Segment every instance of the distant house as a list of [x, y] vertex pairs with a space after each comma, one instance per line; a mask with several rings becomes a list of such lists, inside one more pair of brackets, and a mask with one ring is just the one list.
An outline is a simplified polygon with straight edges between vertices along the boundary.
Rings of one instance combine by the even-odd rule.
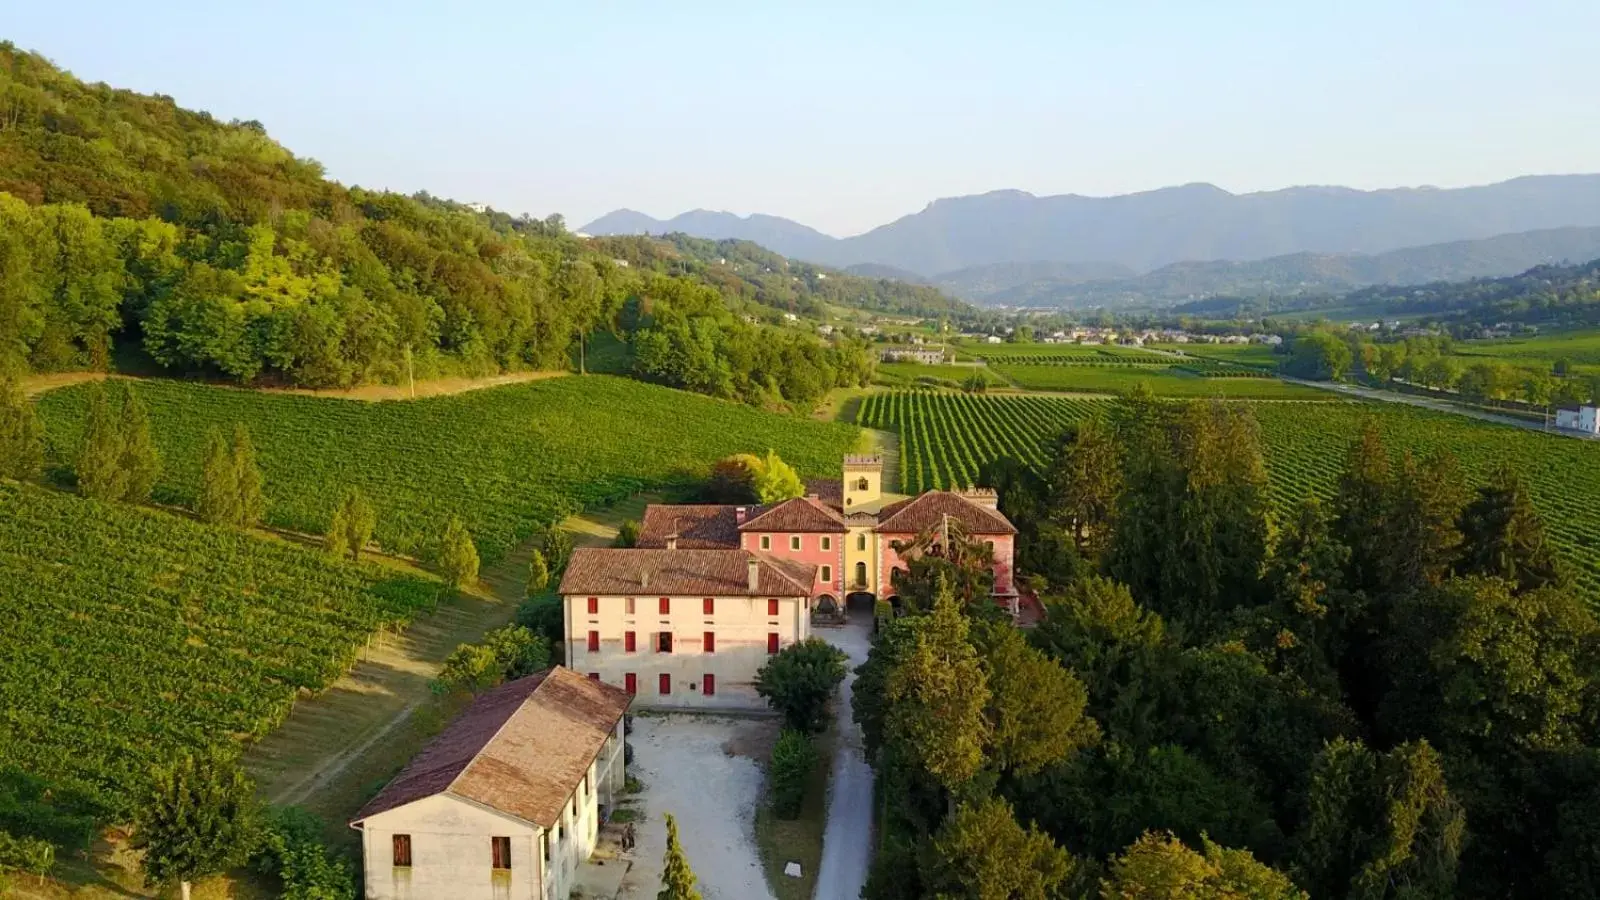
[[818, 332], [823, 335], [832, 335], [835, 329], [832, 325], [822, 324], [817, 327]]
[[943, 364], [946, 360], [946, 355], [944, 349], [927, 349], [891, 348], [882, 352], [880, 359], [884, 362], [913, 362], [931, 365]]
[[1600, 434], [1600, 410], [1593, 406], [1584, 406], [1576, 408], [1566, 408], [1557, 410], [1555, 423], [1558, 428], [1592, 434]]
[[571, 894], [579, 865], [594, 851], [600, 823], [624, 788], [624, 716], [631, 698], [624, 690], [560, 667], [511, 682], [482, 694], [362, 809], [350, 824], [361, 833], [366, 892], [368, 900], [422, 900], [426, 898], [563, 900]]
[[1003, 339], [1001, 337], [994, 335], [987, 335], [984, 341], [989, 344], [998, 344], [1003, 343]]

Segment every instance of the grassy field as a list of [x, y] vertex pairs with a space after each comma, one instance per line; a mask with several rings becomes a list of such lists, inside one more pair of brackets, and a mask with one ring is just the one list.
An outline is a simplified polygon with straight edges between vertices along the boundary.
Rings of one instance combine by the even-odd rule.
[[1454, 345], [1457, 354], [1463, 356], [1485, 356], [1498, 358], [1515, 365], [1525, 365], [1548, 369], [1556, 361], [1565, 359], [1576, 365], [1600, 368], [1600, 330], [1555, 333], [1526, 338], [1463, 341]]
[[1251, 366], [1274, 368], [1281, 357], [1275, 355], [1271, 346], [1264, 344], [1222, 344], [1189, 343], [1156, 345], [1160, 349], [1208, 360], [1213, 360]]
[[[793, 820], [779, 819], [764, 798], [758, 806], [754, 823], [754, 831], [768, 886], [779, 900], [812, 900], [823, 851], [823, 839], [826, 826], [829, 777], [837, 736], [837, 729], [831, 726], [815, 738], [818, 759], [809, 779], [800, 814]], [[801, 866], [801, 878], [786, 877], [783, 870], [787, 861], [798, 861]]]
[[929, 365], [907, 362], [881, 363], [877, 366], [878, 382], [898, 386], [910, 386], [922, 379], [931, 379], [959, 384], [976, 374], [982, 375], [987, 383], [993, 385], [1002, 385], [1006, 383], [1003, 378], [991, 371], [986, 366], [974, 365]]
[[[1600, 605], [1600, 443], [1581, 441], [1398, 404], [1326, 402], [1322, 403], [1255, 403], [1275, 505], [1285, 511], [1307, 495], [1331, 496], [1347, 448], [1367, 419], [1378, 423], [1392, 453], [1410, 450], [1422, 454], [1438, 451], [1454, 456], [1469, 484], [1480, 483], [1500, 459], [1510, 461], [1523, 474], [1551, 536], [1589, 602]], [[858, 410], [857, 421], [864, 426], [899, 432], [903, 489], [911, 491], [974, 482], [982, 465], [1001, 456], [1011, 456], [1040, 469], [1049, 463], [1049, 448], [1066, 423], [1105, 413], [1106, 401], [1036, 396], [989, 396], [900, 392], [870, 396]]]
[[1162, 361], [1168, 357], [1136, 347], [1116, 345], [1083, 345], [1067, 343], [1003, 343], [979, 345], [963, 348], [967, 352], [977, 357], [988, 359], [1031, 356], [1082, 359], [1106, 359], [1136, 361]]
[[1025, 390], [1119, 394], [1125, 392], [1142, 383], [1148, 386], [1159, 396], [1241, 399], [1289, 399], [1322, 400], [1332, 396], [1327, 392], [1270, 378], [1206, 378], [1171, 367], [1064, 365], [1003, 365], [994, 369]]
[[[767, 413], [745, 406], [608, 376], [574, 376], [407, 402], [365, 403], [248, 391], [163, 380], [140, 381], [138, 391], [150, 408], [154, 436], [166, 466], [155, 495], [161, 502], [188, 505], [195, 496], [207, 432], [244, 423], [250, 428], [265, 478], [269, 524], [294, 531], [320, 534], [345, 488], [358, 486], [378, 509], [377, 541], [388, 550], [408, 555], [425, 553], [450, 514], [463, 517], [488, 563], [501, 558], [540, 525], [650, 489], [701, 475], [718, 458], [731, 453], [777, 451], [805, 476], [832, 475], [860, 437], [855, 427]], [[46, 424], [51, 461], [63, 471], [79, 446], [89, 387], [80, 385], [47, 392], [36, 401]]]

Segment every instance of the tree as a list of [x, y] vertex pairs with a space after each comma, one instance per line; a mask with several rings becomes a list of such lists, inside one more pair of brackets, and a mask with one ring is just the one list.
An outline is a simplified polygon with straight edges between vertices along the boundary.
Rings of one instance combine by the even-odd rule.
[[546, 527], [541, 542], [541, 549], [552, 580], [559, 580], [564, 572], [572, 554], [574, 546], [571, 534], [557, 524]]
[[1084, 714], [1088, 698], [1082, 682], [1048, 655], [1029, 646], [1019, 630], [1009, 624], [979, 623], [974, 626], [973, 633], [991, 694], [985, 714], [989, 733], [988, 757], [1003, 771], [1023, 775], [1034, 774], [1099, 741], [1099, 726]]
[[335, 511], [330, 523], [327, 545], [331, 554], [338, 556], [348, 555], [354, 559], [359, 559], [362, 551], [371, 539], [376, 523], [376, 513], [359, 488], [349, 488]]
[[947, 790], [953, 791], [969, 782], [980, 769], [988, 736], [984, 713], [990, 694], [985, 674], [968, 639], [968, 624], [947, 586], [936, 594], [931, 613], [917, 617], [912, 642], [905, 656], [888, 675], [885, 690], [888, 705], [884, 723], [885, 740], [899, 745], [906, 758], [925, 769]]
[[21, 872], [37, 876], [41, 883], [56, 863], [56, 847], [45, 839], [26, 836], [15, 836], [0, 829], [0, 889], [6, 886], [5, 876], [11, 872]]
[[1456, 523], [1466, 499], [1463, 482], [1452, 455], [1437, 453], [1420, 462], [1407, 451], [1384, 499], [1385, 518], [1379, 551], [1378, 573], [1382, 589], [1392, 593], [1402, 593], [1437, 583], [1447, 575], [1457, 553], [1461, 538]]
[[103, 386], [96, 385], [91, 391], [85, 436], [78, 458], [76, 469], [79, 487], [85, 496], [107, 501], [119, 501], [126, 495], [128, 487], [128, 475], [123, 469], [124, 449], [117, 421], [111, 409]]
[[342, 502], [334, 508], [324, 540], [324, 550], [332, 557], [342, 559], [351, 555], [349, 532], [349, 524], [346, 517], [346, 504]]
[[708, 501], [721, 504], [753, 503], [757, 501], [755, 482], [757, 474], [764, 468], [759, 458], [750, 454], [736, 454], [722, 459], [713, 465], [707, 484]]
[[783, 716], [788, 727], [804, 733], [820, 732], [825, 725], [823, 716], [827, 703], [846, 674], [846, 654], [820, 638], [812, 637], [786, 647], [758, 670], [755, 681], [756, 691], [772, 708]]
[[457, 590], [462, 589], [476, 580], [479, 569], [479, 557], [469, 532], [459, 516], [452, 515], [448, 521], [437, 550], [435, 562], [447, 585]]
[[251, 861], [253, 870], [277, 880], [281, 900], [356, 900], [356, 884], [354, 875], [345, 861], [331, 853], [321, 840], [326, 826], [316, 816], [299, 807], [282, 807], [271, 810], [263, 825], [260, 845]]
[[35, 478], [40, 474], [43, 462], [43, 430], [34, 407], [27, 398], [19, 380], [8, 375], [0, 375], [0, 477], [21, 480]]
[[799, 815], [805, 796], [806, 787], [818, 761], [818, 753], [808, 733], [787, 727], [781, 732], [772, 752], [768, 773], [774, 813], [781, 819], [794, 819]]
[[1363, 425], [1361, 433], [1347, 450], [1344, 467], [1338, 480], [1332, 508], [1332, 535], [1350, 551], [1348, 584], [1353, 588], [1375, 593], [1383, 586], [1382, 566], [1386, 551], [1387, 513], [1392, 481], [1390, 459], [1375, 421], [1368, 419]]
[[550, 642], [543, 636], [519, 623], [490, 631], [480, 644], [461, 644], [447, 657], [434, 684], [434, 692], [441, 693], [460, 690], [474, 693], [542, 671], [550, 666]]
[[1165, 669], [1167, 635], [1162, 617], [1139, 607], [1126, 587], [1108, 579], [1090, 577], [1076, 582], [1063, 597], [1046, 600], [1046, 619], [1029, 635], [1033, 643], [1072, 671], [1086, 684], [1090, 714], [1104, 724], [1128, 720], [1138, 721], [1154, 717], [1156, 698], [1147, 694], [1155, 672]]
[[1546, 541], [1543, 526], [1519, 474], [1510, 466], [1503, 463], [1496, 468], [1489, 483], [1478, 489], [1476, 497], [1462, 510], [1459, 524], [1462, 537], [1461, 551], [1455, 569], [1459, 574], [1474, 574], [1503, 578], [1515, 583], [1520, 592], [1558, 583], [1560, 577], [1554, 553]]
[[774, 451], [769, 450], [763, 462], [761, 470], [755, 476], [754, 485], [756, 496], [762, 504], [774, 504], [785, 500], [803, 496], [805, 492], [805, 486], [794, 469], [780, 459]]
[[1096, 419], [1089, 419], [1065, 435], [1048, 477], [1052, 506], [1051, 518], [1057, 524], [1069, 530], [1079, 555], [1091, 560], [1099, 560], [1110, 542], [1112, 518], [1121, 486], [1121, 465], [1116, 441], [1106, 426]]
[[[266, 501], [263, 493], [263, 478], [255, 457], [255, 453], [247, 427], [241, 423], [235, 427], [233, 450], [233, 468], [238, 500], [236, 524], [242, 527], [255, 527], [264, 517]], [[360, 548], [352, 547], [352, 552], [358, 552]]]
[[690, 868], [680, 843], [677, 825], [674, 817], [669, 813], [665, 816], [667, 832], [667, 847], [664, 858], [662, 877], [662, 889], [658, 892], [656, 900], [702, 900], [701, 895], [696, 887], [697, 879]]
[[550, 580], [550, 572], [543, 552], [536, 548], [529, 552], [529, 567], [526, 585], [525, 596], [532, 598], [544, 593], [549, 586]]
[[613, 548], [632, 548], [637, 545], [640, 532], [640, 524], [632, 519], [623, 521], [619, 526], [617, 535], [614, 539], [612, 544]]
[[1112, 862], [1110, 876], [1102, 882], [1102, 900], [1262, 900], [1310, 900], [1286, 876], [1257, 861], [1248, 851], [1225, 849], [1207, 839], [1202, 840], [1204, 854], [1195, 852], [1170, 834], [1147, 832]]
[[1025, 829], [1016, 821], [1011, 806], [1002, 799], [993, 797], [962, 805], [945, 822], [923, 855], [929, 893], [944, 900], [1053, 900], [1076, 876], [1082, 876], [1086, 866], [1054, 843], [1049, 835], [1032, 826]]
[[235, 524], [241, 519], [240, 502], [234, 457], [220, 431], [213, 429], [208, 434], [196, 511], [203, 520], [216, 524]]
[[1297, 377], [1316, 380], [1341, 380], [1348, 370], [1352, 360], [1352, 355], [1349, 345], [1341, 338], [1326, 331], [1311, 331], [1294, 339], [1289, 357], [1284, 363], [1284, 372]]
[[134, 846], [145, 851], [142, 864], [146, 882], [157, 886], [179, 882], [184, 899], [189, 900], [191, 882], [227, 871], [248, 859], [257, 839], [255, 790], [235, 760], [215, 753], [183, 756], [169, 764], [154, 768], [145, 796], [135, 809]]
[[148, 500], [161, 471], [161, 460], [152, 439], [148, 412], [132, 387], [124, 383], [122, 390], [121, 417], [118, 428], [121, 446], [120, 468], [126, 480], [124, 499], [136, 503]]

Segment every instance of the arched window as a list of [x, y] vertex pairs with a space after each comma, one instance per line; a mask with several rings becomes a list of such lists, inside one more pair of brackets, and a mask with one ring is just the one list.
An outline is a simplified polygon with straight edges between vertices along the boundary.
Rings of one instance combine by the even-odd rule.
[[865, 562], [857, 562], [855, 565], [855, 579], [854, 583], [856, 587], [865, 587], [867, 584], [867, 567]]
[[868, 478], [862, 477], [856, 481], [856, 489], [860, 491], [866, 491], [870, 489]]
[[864, 533], [858, 535], [857, 542], [857, 547], [858, 551], [863, 552], [867, 550], [867, 535]]

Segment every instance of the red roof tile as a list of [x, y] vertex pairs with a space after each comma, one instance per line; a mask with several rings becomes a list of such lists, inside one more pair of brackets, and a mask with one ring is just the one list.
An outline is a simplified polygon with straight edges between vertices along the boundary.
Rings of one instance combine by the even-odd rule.
[[[736, 549], [683, 549], [678, 550], [585, 548], [574, 551], [558, 590], [561, 595], [601, 596], [730, 596], [793, 597], [810, 596], [817, 567]], [[758, 589], [749, 590], [748, 565], [752, 559], [758, 563]]]
[[427, 745], [383, 790], [359, 811], [351, 824], [439, 793], [454, 795], [548, 829], [556, 824], [565, 805], [627, 710], [631, 697], [620, 688], [593, 681], [559, 665], [549, 671], [502, 685], [479, 696], [447, 729]]
[[946, 514], [957, 522], [970, 534], [1012, 534], [1017, 530], [1001, 513], [978, 504], [955, 493], [946, 491], [929, 491], [917, 497], [887, 505], [880, 511], [878, 531], [888, 533], [912, 534], [940, 527]]
[[[739, 539], [736, 505], [652, 505], [647, 506], [641, 525], [637, 547], [654, 549], [665, 548], [667, 536], [677, 533], [679, 549], [738, 549]], [[747, 515], [756, 515], [763, 507], [747, 506]]]
[[742, 532], [809, 532], [842, 533], [847, 530], [842, 515], [818, 501], [813, 501], [807, 498], [795, 498], [780, 503], [749, 519], [738, 529]]

